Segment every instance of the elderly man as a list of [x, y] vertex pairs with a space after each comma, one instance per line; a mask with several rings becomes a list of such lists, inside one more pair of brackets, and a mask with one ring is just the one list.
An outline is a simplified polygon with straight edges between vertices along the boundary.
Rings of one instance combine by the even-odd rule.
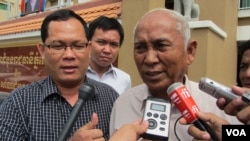
[[[198, 87], [198, 83], [189, 80], [186, 74], [189, 65], [194, 61], [197, 42], [191, 39], [190, 30], [189, 26], [185, 18], [176, 11], [165, 9], [156, 9], [147, 13], [140, 19], [135, 28], [134, 35], [134, 58], [137, 68], [144, 83], [140, 85], [130, 89], [120, 96], [116, 101], [112, 111], [110, 123], [110, 132], [111, 134], [121, 127], [123, 125], [131, 122], [139, 118], [143, 117], [146, 101], [148, 96], [151, 96], [168, 100], [168, 95], [166, 91], [171, 84], [178, 81], [184, 84], [191, 93], [201, 111], [208, 112], [212, 112], [226, 119], [231, 123], [238, 122], [236, 118], [228, 116], [222, 111], [217, 108], [216, 103], [216, 99], [200, 91]], [[172, 104], [169, 132], [169, 141], [184, 140], [190, 141], [192, 138], [187, 132], [188, 126], [178, 124], [178, 120], [181, 115], [176, 107]]]

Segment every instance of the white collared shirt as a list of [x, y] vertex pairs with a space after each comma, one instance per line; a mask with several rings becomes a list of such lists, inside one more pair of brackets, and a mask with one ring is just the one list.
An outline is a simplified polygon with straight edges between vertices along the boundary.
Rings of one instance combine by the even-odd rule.
[[119, 94], [119, 95], [126, 91], [127, 89], [131, 88], [131, 80], [130, 75], [123, 71], [117, 68], [112, 65], [111, 66], [107, 72], [106, 71], [100, 79], [99, 75], [95, 72], [97, 71], [94, 70], [89, 66], [86, 74], [88, 75], [86, 76], [97, 81], [105, 83], [109, 85], [115, 89]]

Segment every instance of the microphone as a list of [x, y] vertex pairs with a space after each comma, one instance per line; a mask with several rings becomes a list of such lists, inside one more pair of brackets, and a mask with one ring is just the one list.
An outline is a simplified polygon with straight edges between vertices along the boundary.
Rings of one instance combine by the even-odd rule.
[[82, 109], [84, 102], [91, 97], [94, 92], [94, 87], [88, 84], [85, 84], [81, 86], [79, 90], [78, 100], [75, 104], [70, 116], [69, 116], [68, 120], [65, 125], [57, 141], [66, 141], [70, 132], [72, 129], [74, 124], [75, 124], [77, 117]]
[[188, 123], [192, 123], [193, 124], [198, 128], [203, 131], [207, 131], [210, 134], [211, 138], [212, 141], [218, 141], [218, 139], [214, 132], [211, 130], [207, 123], [199, 119], [197, 115], [195, 114], [199, 111], [200, 111], [198, 107], [195, 102], [191, 96], [191, 95], [187, 88], [180, 82], [176, 82], [169, 86], [169, 87], [167, 90], [168, 96], [170, 99], [175, 105], [179, 111]]

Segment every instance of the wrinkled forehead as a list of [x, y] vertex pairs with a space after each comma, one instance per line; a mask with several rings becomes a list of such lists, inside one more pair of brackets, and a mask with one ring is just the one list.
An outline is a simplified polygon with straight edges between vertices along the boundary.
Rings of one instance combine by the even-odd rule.
[[[168, 19], [156, 14], [157, 15], [150, 15], [142, 19], [138, 24], [135, 31], [134, 42], [139, 42], [137, 41], [145, 40], [149, 41], [158, 40], [159, 38], [164, 39], [174, 40], [181, 36], [180, 32], [178, 31], [176, 26], [177, 26], [175, 19], [171, 18], [173, 17], [168, 17]], [[181, 37], [180, 39], [182, 39]]]
[[176, 20], [173, 16], [168, 13], [164, 11], [157, 11], [150, 13], [142, 17], [137, 24], [135, 29], [135, 33], [139, 30], [154, 29], [165, 28], [163, 29], [171, 28], [169, 29], [174, 30], [178, 29], [175, 27], [178, 25]]

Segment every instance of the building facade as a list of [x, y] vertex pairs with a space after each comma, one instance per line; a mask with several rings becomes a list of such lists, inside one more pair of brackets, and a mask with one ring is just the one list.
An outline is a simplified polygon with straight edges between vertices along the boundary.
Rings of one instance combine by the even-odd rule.
[[[154, 8], [165, 8], [174, 9], [174, 0], [88, 0], [47, 0], [42, 11], [39, 11], [25, 15], [21, 13], [21, 8], [15, 10], [15, 7], [21, 7], [22, 3], [17, 0], [8, 0], [6, 10], [0, 10], [1, 15], [7, 15], [0, 19], [0, 63], [17, 63], [27, 65], [37, 73], [42, 69], [43, 63], [39, 58], [39, 54], [36, 50], [36, 45], [40, 38], [40, 26], [44, 17], [51, 12], [60, 8], [70, 8], [83, 17], [88, 23], [97, 17], [103, 15], [116, 18], [122, 23], [125, 31], [125, 38], [117, 62], [117, 66], [131, 75], [133, 86], [142, 83], [133, 60], [133, 44], [132, 40], [134, 27], [139, 18], [146, 12]], [[198, 20], [190, 21], [189, 23], [192, 30], [192, 38], [198, 42], [197, 54], [194, 63], [189, 67], [188, 74], [191, 80], [199, 81], [201, 77], [208, 77], [229, 86], [233, 85], [236, 81], [237, 51], [237, 45], [249, 39], [250, 27], [249, 0], [201, 0], [194, 0], [199, 7], [199, 16]], [[0, 71], [0, 92], [2, 87], [12, 89], [22, 85], [17, 82], [12, 82], [4, 76], [2, 80]], [[16, 69], [15, 77], [19, 77], [23, 74]], [[0, 4], [5, 2], [0, 0]], [[21, 80], [17, 78], [15, 81]], [[9, 8], [13, 10], [8, 11]]]

